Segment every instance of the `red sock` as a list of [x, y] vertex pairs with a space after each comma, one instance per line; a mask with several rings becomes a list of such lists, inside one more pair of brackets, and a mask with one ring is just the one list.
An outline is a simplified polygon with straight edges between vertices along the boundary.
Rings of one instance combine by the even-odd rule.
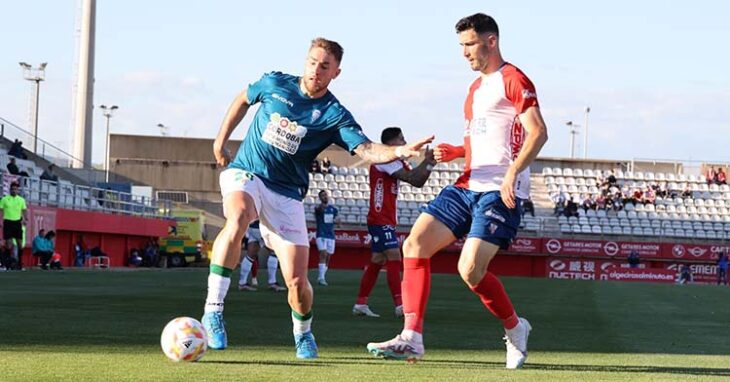
[[257, 258], [249, 258], [253, 260], [252, 263], [251, 274], [252, 278], [256, 278], [257, 277], [258, 265], [258, 256], [255, 257]]
[[389, 260], [386, 265], [387, 269], [387, 279], [389, 287], [395, 306], [398, 306], [402, 305], [401, 288], [401, 268], [402, 262], [398, 260], [399, 261], [391, 261]]
[[367, 304], [368, 297], [372, 290], [377, 280], [380, 271], [382, 267], [382, 264], [375, 263], [371, 262], [367, 267], [364, 272], [361, 281], [357, 299], [355, 304]]
[[502, 284], [496, 276], [490, 272], [488, 272], [476, 287], [471, 288], [474, 293], [478, 295], [482, 302], [493, 315], [502, 320], [505, 329], [513, 329], [518, 323], [518, 317], [508, 296]]
[[430, 259], [410, 258], [405, 258], [403, 262], [404, 269], [402, 285], [402, 295], [405, 321], [404, 324], [404, 329], [422, 333], [424, 317], [428, 298], [430, 293], [431, 276], [430, 265]]

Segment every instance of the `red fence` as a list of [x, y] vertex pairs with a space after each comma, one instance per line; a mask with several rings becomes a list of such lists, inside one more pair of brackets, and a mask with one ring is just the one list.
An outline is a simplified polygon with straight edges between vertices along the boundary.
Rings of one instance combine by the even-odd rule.
[[80, 235], [84, 234], [84, 240], [89, 248], [98, 247], [110, 257], [111, 266], [124, 266], [132, 248], [141, 248], [150, 237], [156, 237], [165, 236], [171, 223], [167, 220], [94, 212], [80, 211], [30, 205], [28, 210], [30, 223], [26, 232], [26, 247], [23, 252], [23, 263], [28, 266], [35, 265], [36, 259], [32, 258], [30, 248], [33, 239], [41, 228], [56, 231], [55, 250], [62, 255], [62, 263], [65, 267], [73, 264], [74, 256], [74, 245]]

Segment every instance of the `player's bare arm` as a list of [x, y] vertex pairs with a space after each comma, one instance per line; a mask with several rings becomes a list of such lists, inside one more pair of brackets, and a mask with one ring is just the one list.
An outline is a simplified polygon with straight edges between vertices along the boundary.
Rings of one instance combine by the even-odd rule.
[[219, 166], [224, 167], [228, 165], [231, 160], [230, 153], [226, 150], [225, 145], [236, 127], [245, 116], [250, 106], [247, 95], [247, 91], [243, 90], [232, 102], [224, 118], [223, 122], [214, 142], [213, 149], [216, 162]]
[[397, 171], [392, 174], [393, 177], [419, 188], [423, 186], [428, 179], [435, 164], [437, 163], [434, 157], [434, 151], [427, 147], [424, 154], [425, 159], [416, 167], [412, 170], [408, 170], [404, 168]]
[[519, 115], [520, 121], [527, 132], [525, 142], [518, 156], [506, 172], [500, 191], [502, 200], [508, 208], [516, 208], [515, 197], [515, 182], [517, 175], [523, 171], [534, 161], [541, 149], [548, 140], [547, 129], [545, 123], [537, 106], [529, 107], [524, 113]]
[[422, 138], [414, 143], [401, 146], [392, 146], [371, 142], [366, 142], [358, 146], [354, 151], [360, 158], [376, 164], [388, 163], [398, 159], [404, 159], [420, 156], [420, 148], [434, 141], [434, 135]]

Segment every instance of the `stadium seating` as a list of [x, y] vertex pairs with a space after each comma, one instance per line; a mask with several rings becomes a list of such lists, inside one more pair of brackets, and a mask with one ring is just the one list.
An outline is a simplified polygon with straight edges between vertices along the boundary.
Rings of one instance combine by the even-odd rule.
[[[687, 186], [692, 191], [692, 198], [656, 198], [655, 204], [627, 204], [622, 211], [588, 210], [579, 209], [579, 218], [558, 217], [556, 229], [565, 234], [598, 235], [629, 235], [647, 237], [659, 236], [681, 238], [730, 239], [730, 188], [726, 185], [707, 185], [702, 176], [687, 174], [615, 171], [618, 185], [610, 190], [615, 192], [621, 189], [645, 188], [651, 184], [662, 184], [670, 191], [681, 193]], [[313, 208], [318, 202], [317, 194], [322, 188], [330, 193], [332, 203], [339, 208], [342, 221], [348, 224], [363, 224], [368, 211], [370, 194], [368, 168], [338, 167], [334, 175], [310, 174], [310, 190], [304, 201], [308, 221], [314, 221]], [[403, 183], [399, 185], [398, 206], [399, 226], [411, 226], [419, 214], [420, 207], [436, 197], [445, 186], [452, 184], [461, 174], [463, 164], [438, 164], [424, 187], [419, 188]], [[563, 191], [571, 196], [583, 194], [597, 195], [602, 191], [595, 185], [596, 179], [608, 175], [604, 170], [592, 169], [545, 167], [540, 174], [532, 174], [533, 179], [539, 176], [546, 187], [550, 198]], [[529, 231], [539, 231], [543, 229], [546, 216], [525, 216], [520, 228]]]

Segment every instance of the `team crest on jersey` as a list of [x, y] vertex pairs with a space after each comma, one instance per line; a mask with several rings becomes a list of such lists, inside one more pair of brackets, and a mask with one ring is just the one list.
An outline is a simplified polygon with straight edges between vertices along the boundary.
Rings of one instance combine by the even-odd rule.
[[321, 116], [321, 111], [317, 109], [315, 109], [312, 111], [311, 120], [310, 122], [313, 123]]
[[281, 116], [279, 113], [273, 113], [262, 137], [263, 141], [287, 153], [292, 155], [297, 152], [302, 140], [307, 132], [307, 128], [299, 125], [296, 121], [292, 121], [286, 117]]

